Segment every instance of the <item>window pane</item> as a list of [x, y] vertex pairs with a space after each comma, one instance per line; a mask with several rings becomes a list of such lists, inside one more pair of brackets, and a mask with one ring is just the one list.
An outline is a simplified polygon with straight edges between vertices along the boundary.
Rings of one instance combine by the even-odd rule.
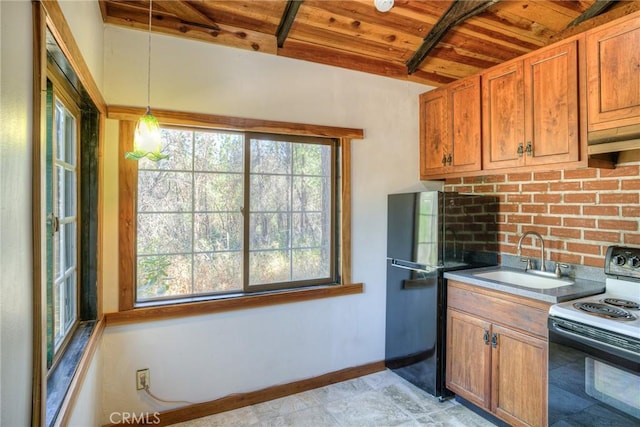
[[192, 208], [192, 175], [189, 173], [165, 171], [139, 171], [138, 178], [138, 212], [173, 212], [190, 211]]
[[309, 144], [303, 144], [299, 143], [294, 145], [293, 173], [296, 174], [310, 175], [327, 176], [330, 170], [331, 149], [329, 145]]
[[250, 270], [249, 271], [249, 286], [281, 282], [288, 282], [291, 276], [290, 251], [279, 251], [251, 252], [249, 255]]
[[71, 268], [75, 268], [76, 264], [76, 223], [67, 223], [69, 224], [60, 225], [60, 234], [64, 236], [63, 239], [65, 247], [64, 248], [64, 252], [62, 258], [63, 265], [60, 267], [65, 271]]
[[226, 211], [232, 211], [239, 212], [243, 204], [243, 176], [238, 174], [195, 173], [195, 180], [196, 189], [195, 198], [195, 210], [201, 212]]
[[217, 251], [240, 250], [242, 247], [243, 223], [242, 225], [243, 217], [240, 212], [229, 212], [225, 213], [195, 214], [195, 251], [201, 252], [210, 251]]
[[277, 141], [259, 140], [251, 139], [251, 173], [287, 174], [291, 174], [291, 143], [287, 142]]
[[291, 176], [252, 175], [251, 179], [250, 206], [251, 212], [261, 211], [276, 212], [289, 211], [291, 208], [290, 196], [291, 190]]
[[330, 277], [330, 263], [328, 250], [317, 248], [315, 249], [303, 249], [293, 250], [293, 280], [306, 280], [326, 278]]
[[259, 213], [250, 215], [249, 235], [250, 243], [249, 250], [264, 249], [286, 249], [290, 247], [290, 225], [288, 213]]
[[324, 211], [328, 206], [330, 201], [329, 182], [328, 178], [314, 177], [293, 177], [293, 211]]
[[139, 255], [156, 254], [183, 253], [192, 251], [192, 218], [190, 214], [138, 214], [137, 249]]
[[293, 239], [292, 243], [293, 247], [311, 247], [315, 246], [328, 245], [329, 239], [329, 233], [328, 222], [324, 220], [324, 214], [320, 213], [292, 213], [293, 227]]
[[195, 132], [195, 157], [194, 170], [199, 171], [226, 172], [232, 172], [241, 173], [243, 170], [244, 158], [243, 160], [244, 144], [244, 139], [241, 134], [206, 132]]
[[76, 313], [76, 273], [72, 273], [67, 279], [65, 283], [64, 317], [64, 334], [66, 334], [74, 323], [76, 319], [75, 313]]
[[202, 294], [207, 293], [212, 293], [238, 291], [243, 290], [242, 277], [242, 252], [225, 252], [223, 253], [204, 253], [196, 254], [194, 258], [194, 292]]
[[183, 296], [187, 296], [192, 293], [191, 282], [191, 256], [179, 255], [162, 255], [160, 256], [139, 256], [137, 266], [137, 292], [138, 300], [146, 300], [160, 297]]
[[67, 163], [71, 165], [75, 165], [75, 155], [76, 127], [76, 122], [74, 117], [67, 111], [65, 115], [65, 122], [64, 153], [64, 157], [60, 157]]

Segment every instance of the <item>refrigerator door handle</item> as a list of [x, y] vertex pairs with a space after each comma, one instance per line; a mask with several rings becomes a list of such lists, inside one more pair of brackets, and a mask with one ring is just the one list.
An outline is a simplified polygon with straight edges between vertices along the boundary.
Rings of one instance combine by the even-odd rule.
[[391, 265], [398, 268], [414, 271], [420, 272], [431, 273], [439, 269], [445, 268], [442, 265], [438, 266], [423, 265], [421, 264], [415, 263], [408, 261], [395, 259], [391, 259]]

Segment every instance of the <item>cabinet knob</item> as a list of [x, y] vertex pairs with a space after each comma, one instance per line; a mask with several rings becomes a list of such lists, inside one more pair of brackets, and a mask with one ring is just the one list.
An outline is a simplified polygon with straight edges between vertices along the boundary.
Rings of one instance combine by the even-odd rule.
[[532, 143], [529, 141], [528, 143], [527, 141], [526, 152], [528, 156], [532, 156]]
[[519, 143], [518, 146], [517, 151], [518, 157], [522, 157], [524, 152], [524, 150], [523, 143]]
[[452, 154], [450, 153], [447, 158], [447, 162], [450, 167], [452, 164]]
[[485, 329], [483, 338], [485, 345], [489, 345], [490, 344], [489, 335], [489, 330], [487, 330]]
[[441, 162], [443, 166], [446, 166], [447, 160], [446, 154], [443, 154], [443, 156]]
[[493, 333], [491, 339], [491, 344], [493, 348], [496, 348], [498, 343], [498, 337], [497, 333]]

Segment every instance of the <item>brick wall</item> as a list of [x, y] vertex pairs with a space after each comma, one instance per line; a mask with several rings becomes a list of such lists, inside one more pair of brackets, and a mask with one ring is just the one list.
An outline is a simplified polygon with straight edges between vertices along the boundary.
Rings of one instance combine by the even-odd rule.
[[[606, 248], [615, 244], [640, 246], [640, 162], [621, 164], [615, 169], [601, 169], [597, 168], [514, 173], [450, 179], [445, 182], [445, 190], [469, 193], [498, 195], [500, 202], [498, 221], [499, 253], [517, 254], [516, 248], [520, 235], [527, 230], [537, 231], [544, 237], [548, 260], [599, 267], [603, 267]], [[523, 256], [539, 258], [539, 242], [533, 242], [534, 238], [528, 237], [523, 244]]]

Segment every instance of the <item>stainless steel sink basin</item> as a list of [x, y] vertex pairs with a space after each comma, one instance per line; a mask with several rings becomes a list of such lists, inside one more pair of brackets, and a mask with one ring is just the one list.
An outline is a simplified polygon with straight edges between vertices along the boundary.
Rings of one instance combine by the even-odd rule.
[[513, 271], [499, 270], [493, 271], [472, 274], [477, 277], [511, 284], [519, 286], [537, 289], [552, 289], [565, 286], [573, 285], [575, 283], [569, 280], [538, 276], [529, 273]]

